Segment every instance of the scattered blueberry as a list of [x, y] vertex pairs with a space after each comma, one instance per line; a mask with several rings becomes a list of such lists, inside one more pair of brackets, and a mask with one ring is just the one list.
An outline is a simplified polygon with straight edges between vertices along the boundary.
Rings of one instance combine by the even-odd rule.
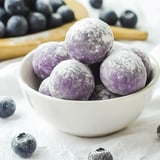
[[45, 30], [47, 25], [47, 21], [45, 16], [41, 13], [37, 12], [32, 12], [31, 14], [30, 12], [28, 19], [29, 27], [31, 32], [39, 32]]
[[6, 118], [12, 115], [14, 114], [12, 113], [14, 113], [16, 109], [16, 105], [14, 101], [14, 100], [9, 97], [5, 96], [1, 96], [0, 99], [0, 117], [2, 118]]
[[157, 128], [157, 135], [160, 139], [160, 124]]
[[133, 28], [136, 26], [138, 19], [137, 15], [135, 15], [137, 14], [130, 10], [125, 10], [121, 15], [119, 19], [122, 26], [122, 27]]
[[4, 8], [0, 7], [0, 21], [2, 21], [5, 25], [8, 20], [10, 16], [6, 11]]
[[65, 2], [62, 0], [50, 0], [50, 3], [52, 7], [54, 12], [56, 12], [56, 11], [60, 6], [65, 5]]
[[35, 9], [36, 11], [41, 13], [47, 16], [52, 14], [53, 12], [53, 10], [49, 2], [45, 0], [46, 1], [42, 0], [37, 0], [35, 4]]
[[32, 135], [25, 133], [20, 133], [20, 134], [14, 137], [11, 143], [11, 147], [15, 153], [21, 157], [26, 158], [30, 157], [34, 152], [36, 150], [37, 144], [36, 140]]
[[62, 6], [57, 9], [57, 13], [61, 15], [64, 23], [73, 21], [75, 18], [75, 17], [74, 13], [72, 9], [65, 5]]
[[116, 11], [110, 10], [105, 9], [101, 11], [99, 15], [99, 18], [103, 21], [110, 25], [115, 25], [117, 23], [118, 19], [117, 14], [114, 12]]
[[90, 5], [94, 8], [98, 9], [102, 7], [103, 4], [103, 0], [89, 0]]
[[103, 148], [99, 148], [94, 151], [90, 152], [88, 156], [88, 160], [113, 160], [112, 154], [108, 151], [107, 151]]
[[24, 15], [28, 13], [29, 11], [29, 9], [24, 2], [24, 0], [5, 0], [4, 5], [5, 10], [10, 14], [13, 15], [17, 14], [16, 15], [18, 14], [19, 15]]
[[63, 23], [63, 21], [61, 15], [57, 13], [53, 13], [48, 19], [48, 28], [54, 28], [62, 25]]
[[28, 28], [28, 24], [26, 18], [22, 16], [18, 15], [13, 15], [15, 16], [10, 17], [7, 23], [6, 27], [7, 35], [11, 37], [20, 36], [27, 34]]

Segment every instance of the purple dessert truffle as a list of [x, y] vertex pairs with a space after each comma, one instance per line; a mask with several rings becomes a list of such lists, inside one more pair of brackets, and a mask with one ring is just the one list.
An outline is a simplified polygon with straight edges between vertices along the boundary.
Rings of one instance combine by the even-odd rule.
[[143, 51], [137, 48], [133, 47], [130, 47], [126, 48], [121, 48], [127, 50], [127, 51], [131, 51], [141, 58], [142, 61], [146, 69], [147, 73], [147, 78], [149, 78], [151, 74], [152, 69], [150, 60], [147, 54]]
[[120, 50], [109, 56], [103, 61], [100, 67], [100, 78], [102, 82], [107, 89], [113, 93], [121, 95], [127, 95], [137, 91], [144, 87], [145, 87], [146, 82], [147, 78], [147, 73], [144, 65], [142, 61], [137, 55], [133, 53], [128, 51]]
[[93, 100], [105, 100], [113, 98], [120, 97], [120, 96], [113, 93], [106, 89], [103, 84], [99, 84], [97, 85], [96, 85], [94, 90], [90, 98], [88, 99]]
[[49, 85], [50, 77], [47, 77], [47, 78], [43, 80], [40, 84], [39, 88], [38, 89], [39, 92], [46, 95], [51, 96], [49, 89]]
[[34, 73], [39, 77], [43, 79], [47, 78], [48, 77], [55, 66], [62, 61], [70, 58], [70, 57], [67, 52], [65, 48], [64, 42], [49, 42], [42, 44], [31, 52], [33, 52], [33, 57], [32, 64]]
[[111, 50], [114, 38], [112, 31], [109, 25], [102, 21], [98, 19], [94, 18], [85, 18], [75, 23], [68, 31], [65, 38], [66, 46], [67, 49], [71, 57], [82, 62], [86, 64], [91, 64], [99, 62], [103, 60], [107, 55], [110, 50]]
[[50, 76], [50, 80], [49, 89], [52, 96], [55, 97], [63, 99], [72, 100], [88, 100], [94, 89], [95, 85], [94, 78], [90, 70], [87, 66], [80, 62], [76, 60], [72, 59], [68, 60], [63, 61], [56, 66], [52, 72]]
[[132, 46], [122, 43], [121, 43], [114, 41], [113, 46], [109, 54], [109, 55], [114, 53], [115, 52], [119, 51], [120, 50], [124, 50], [135, 53], [136, 55], [140, 57], [146, 69], [147, 73], [147, 78], [149, 78], [151, 74], [152, 69], [151, 67], [151, 63], [149, 57], [145, 52], [140, 49], [135, 47], [130, 47]]

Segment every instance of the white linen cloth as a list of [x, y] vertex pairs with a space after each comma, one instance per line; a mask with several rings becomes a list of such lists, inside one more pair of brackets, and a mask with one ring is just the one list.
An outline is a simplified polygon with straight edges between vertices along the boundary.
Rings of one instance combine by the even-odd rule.
[[[160, 160], [160, 139], [157, 138], [156, 133], [157, 126], [160, 124], [160, 91], [160, 81], [157, 85], [151, 102], [144, 110], [140, 117], [127, 128], [113, 134], [107, 136], [96, 138], [84, 138], [72, 136], [58, 131], [50, 126], [34, 113], [31, 107], [23, 96], [18, 83], [16, 75], [22, 57], [7, 61], [0, 62], [0, 96], [5, 95], [12, 97], [15, 100], [17, 107], [15, 114], [11, 117], [6, 119], [0, 119], [0, 160], [19, 160], [23, 159], [14, 154], [10, 145], [12, 138], [16, 133], [25, 132], [32, 134], [37, 140], [38, 145], [36, 150], [30, 160], [87, 160], [87, 157], [90, 151], [99, 147], [105, 147], [112, 153], [114, 160]], [[143, 49], [147, 52], [150, 52], [156, 45], [160, 43], [160, 28], [159, 18], [160, 12], [158, 0], [147, 1], [143, 0], [130, 0], [132, 1], [124, 0], [119, 1], [113, 0], [105, 0], [105, 6], [113, 9], [120, 13], [122, 10], [132, 8], [138, 12], [138, 16], [140, 20], [138, 24], [138, 28], [149, 31], [149, 37], [147, 41], [126, 41], [124, 42]], [[87, 7], [90, 16], [97, 16], [99, 11], [90, 7], [87, 0], [79, 0]], [[160, 49], [160, 45], [153, 54], [160, 64], [160, 56], [158, 53]]]

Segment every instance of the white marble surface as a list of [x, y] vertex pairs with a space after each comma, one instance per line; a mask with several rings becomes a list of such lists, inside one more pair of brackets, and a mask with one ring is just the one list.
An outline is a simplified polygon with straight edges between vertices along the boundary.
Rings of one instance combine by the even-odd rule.
[[[156, 135], [156, 131], [157, 127], [160, 123], [160, 110], [159, 105], [160, 103], [159, 82], [156, 88], [151, 102], [144, 110], [141, 116], [132, 124], [127, 128], [123, 130], [105, 137], [93, 138], [84, 138], [76, 137], [62, 133], [49, 126], [36, 115], [35, 114], [30, 106], [23, 97], [17, 79], [16, 75], [21, 59], [21, 58], [0, 62], [0, 95], [4, 95], [11, 96], [16, 101], [17, 107], [15, 114], [11, 117], [7, 119], [0, 119], [0, 159], [5, 160], [20, 160], [23, 158], [20, 158], [12, 152], [10, 145], [11, 140], [14, 135], [20, 132], [27, 132], [35, 136], [37, 140], [38, 146], [36, 151], [30, 159], [31, 160], [87, 160], [88, 153], [93, 149], [100, 147], [105, 147], [113, 154], [114, 160], [160, 160], [160, 154], [159, 150], [160, 146], [160, 142]], [[158, 0], [147, 1], [141, 0], [123, 0], [119, 1], [115, 0], [104, 0], [106, 6], [116, 10], [120, 13], [124, 9], [132, 8], [136, 10], [140, 20], [138, 24], [138, 28], [149, 32], [149, 37], [147, 41], [124, 41], [126, 43], [137, 46], [154, 55], [160, 65], [160, 54], [159, 56], [160, 45], [155, 50], [154, 48], [160, 43], [160, 31], [159, 29], [160, 25], [159, 21], [160, 10], [158, 4]], [[88, 4], [88, 0], [79, 0], [87, 7], [91, 16], [97, 16], [99, 11], [91, 8]], [[150, 52], [153, 48], [155, 52]]]

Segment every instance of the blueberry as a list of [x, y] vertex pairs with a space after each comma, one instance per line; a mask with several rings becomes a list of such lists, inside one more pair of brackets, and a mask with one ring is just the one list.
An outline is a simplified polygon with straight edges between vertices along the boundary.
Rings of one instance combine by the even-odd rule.
[[65, 5], [65, 2], [62, 0], [50, 0], [50, 3], [54, 11], [56, 12], [56, 11], [60, 6]]
[[4, 0], [0, 0], [0, 6], [3, 6], [4, 4]]
[[72, 9], [65, 5], [62, 6], [57, 9], [57, 13], [61, 15], [64, 23], [73, 21], [75, 18], [75, 17], [74, 13]]
[[157, 135], [160, 139], [160, 124], [157, 128]]
[[103, 21], [110, 25], [115, 25], [117, 23], [118, 19], [117, 14], [112, 10], [107, 10], [105, 9], [101, 11], [99, 15], [99, 18]]
[[29, 9], [26, 5], [23, 0], [5, 0], [4, 7], [7, 12], [12, 15], [18, 14], [19, 15], [24, 15], [28, 13], [29, 11]]
[[27, 34], [28, 28], [28, 24], [26, 18], [22, 16], [18, 15], [13, 15], [15, 16], [10, 17], [8, 21], [6, 26], [7, 34], [8, 36], [12, 37], [21, 36]]
[[0, 7], [0, 19], [5, 25], [8, 20], [10, 16], [5, 10], [4, 8]]
[[6, 31], [4, 23], [0, 21], [0, 38], [3, 38], [5, 35]]
[[11, 98], [6, 96], [2, 96], [1, 98], [0, 96], [0, 117], [2, 118], [6, 118], [12, 115], [14, 114], [12, 113], [14, 113], [16, 109], [16, 105], [14, 100]]
[[94, 8], [98, 9], [102, 7], [103, 4], [103, 0], [89, 0], [90, 5]]
[[119, 19], [122, 26], [125, 27], [130, 28], [134, 28], [136, 26], [138, 19], [137, 15], [135, 15], [137, 14], [130, 10], [125, 10], [121, 15]]
[[53, 13], [48, 19], [48, 28], [54, 28], [62, 25], [63, 23], [63, 21], [61, 15], [57, 13]]
[[21, 157], [26, 158], [30, 157], [34, 152], [36, 150], [37, 144], [36, 139], [31, 135], [27, 133], [21, 133], [19, 134], [13, 138], [13, 140], [11, 142], [11, 147], [14, 152]]
[[34, 9], [35, 4], [36, 0], [24, 0], [25, 3], [31, 10]]
[[47, 25], [47, 21], [45, 16], [41, 13], [37, 12], [33, 12], [29, 14], [28, 19], [29, 26], [30, 30], [30, 32], [34, 33], [35, 32], [39, 32], [45, 30]]
[[113, 160], [112, 154], [108, 151], [107, 151], [103, 148], [99, 148], [94, 151], [90, 152], [88, 156], [88, 160]]
[[42, 13], [47, 16], [52, 14], [53, 10], [49, 2], [45, 0], [46, 1], [42, 0], [37, 0], [35, 4], [35, 10], [38, 12]]

